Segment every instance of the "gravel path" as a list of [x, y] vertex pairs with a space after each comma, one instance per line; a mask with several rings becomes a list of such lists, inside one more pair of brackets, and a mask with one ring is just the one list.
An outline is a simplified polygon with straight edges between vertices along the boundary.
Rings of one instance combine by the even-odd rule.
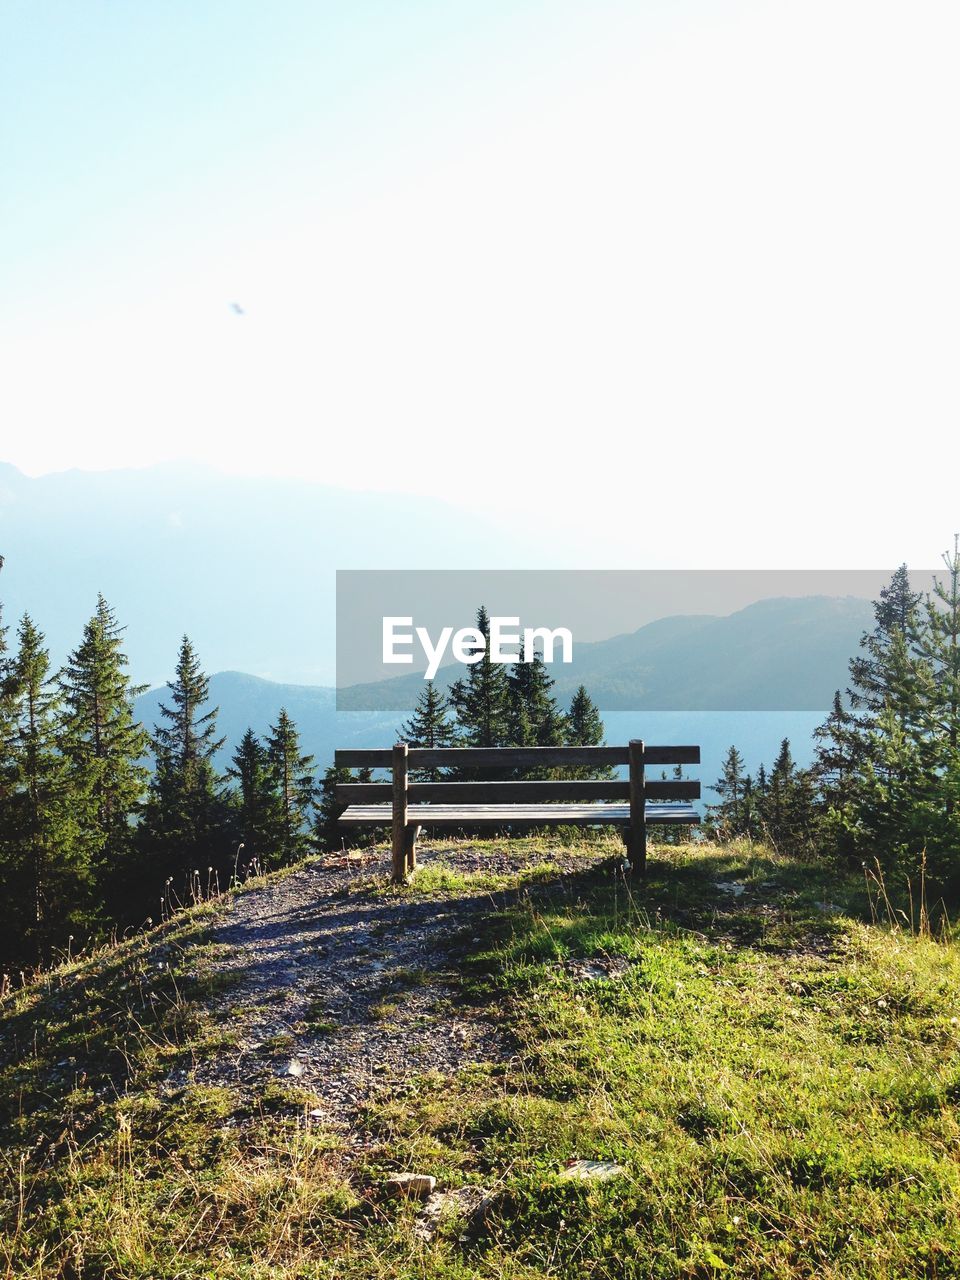
[[[368, 886], [372, 876], [382, 884], [390, 869], [387, 855], [371, 851], [308, 865], [271, 884], [237, 895], [211, 930], [211, 941], [219, 945], [215, 969], [239, 976], [217, 1000], [214, 1015], [237, 1032], [238, 1041], [231, 1053], [197, 1065], [193, 1077], [200, 1083], [223, 1084], [255, 1097], [275, 1079], [309, 1089], [320, 1101], [313, 1118], [328, 1127], [349, 1130], [356, 1110], [375, 1089], [402, 1088], [409, 1076], [433, 1069], [449, 1076], [468, 1063], [506, 1059], [512, 1048], [493, 1011], [465, 1003], [457, 981], [459, 958], [480, 940], [470, 934], [471, 923], [505, 901], [504, 893], [468, 892], [443, 897], [389, 896]], [[458, 870], [517, 871], [532, 861], [523, 854], [481, 855], [466, 845], [436, 854], [427, 847], [417, 853], [423, 866], [437, 859]], [[549, 858], [572, 870], [588, 867], [598, 858], [559, 851], [534, 856], [537, 864]]]

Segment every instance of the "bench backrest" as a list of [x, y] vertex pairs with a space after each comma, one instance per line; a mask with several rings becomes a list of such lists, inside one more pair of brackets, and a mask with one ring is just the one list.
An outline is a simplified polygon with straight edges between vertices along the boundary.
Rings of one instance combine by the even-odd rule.
[[[655, 746], [636, 740], [626, 746], [449, 748], [416, 748], [400, 742], [393, 749], [345, 749], [334, 752], [337, 767], [391, 770], [395, 776], [392, 782], [344, 783], [336, 785], [335, 798], [344, 804], [387, 802], [395, 796], [400, 774], [409, 800], [422, 802], [467, 801], [498, 803], [517, 801], [627, 801], [640, 782], [647, 800], [684, 801], [700, 799], [700, 782], [696, 780], [647, 778], [644, 771], [650, 767], [700, 763], [700, 746], [691, 745]], [[428, 769], [595, 768], [624, 765], [630, 766], [629, 779], [484, 781], [407, 782], [407, 772]]]

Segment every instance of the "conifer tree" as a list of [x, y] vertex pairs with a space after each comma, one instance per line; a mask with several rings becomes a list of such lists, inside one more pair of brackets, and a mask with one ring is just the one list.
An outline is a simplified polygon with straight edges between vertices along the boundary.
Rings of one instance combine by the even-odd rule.
[[[450, 692], [450, 703], [456, 714], [459, 730], [465, 746], [486, 747], [509, 745], [510, 732], [509, 719], [509, 689], [503, 664], [491, 662], [488, 643], [479, 660], [468, 667], [467, 675], [453, 683]], [[477, 613], [476, 630], [489, 642], [489, 618], [485, 607], [481, 606]]]
[[314, 756], [302, 753], [297, 728], [285, 709], [281, 708], [277, 723], [270, 730], [267, 740], [267, 758], [276, 799], [273, 859], [286, 863], [305, 855], [309, 848], [309, 819], [314, 791]]
[[872, 631], [864, 634], [860, 643], [861, 652], [852, 659], [850, 665], [851, 687], [848, 691], [852, 707], [859, 712], [858, 724], [867, 733], [885, 706], [890, 706], [895, 713], [899, 711], [910, 640], [915, 632], [918, 610], [922, 596], [911, 588], [906, 564], [895, 571], [888, 586], [882, 589], [874, 605], [875, 625]]
[[723, 760], [721, 777], [714, 783], [714, 789], [721, 801], [709, 807], [711, 823], [721, 838], [735, 837], [744, 834], [743, 807], [745, 778], [743, 756], [732, 744]]
[[346, 806], [337, 801], [335, 794], [335, 786], [354, 780], [350, 769], [330, 764], [325, 770], [316, 790], [314, 836], [316, 847], [322, 852], [330, 852], [346, 846], [347, 827], [340, 829], [337, 824], [339, 818]]
[[786, 831], [791, 784], [794, 782], [795, 768], [789, 739], [784, 737], [771, 771], [767, 798], [766, 813], [767, 821], [775, 840]]
[[217, 737], [216, 720], [218, 708], [205, 709], [209, 701], [209, 679], [203, 672], [190, 640], [183, 636], [173, 681], [168, 682], [171, 703], [161, 705], [162, 722], [154, 728], [153, 741], [155, 768], [144, 817], [141, 845], [149, 868], [157, 875], [178, 877], [184, 873], [225, 862], [231, 835], [222, 781], [212, 761], [225, 739]]
[[[566, 735], [566, 720], [552, 692], [555, 682], [540, 654], [536, 652], [530, 660], [516, 663], [507, 679], [508, 691], [508, 723], [509, 745], [521, 747], [550, 747], [563, 745]], [[563, 770], [553, 767], [518, 769], [517, 777], [532, 779], [536, 778], [559, 777]]]
[[[400, 740], [415, 748], [441, 749], [453, 746], [456, 739], [455, 730], [448, 717], [446, 697], [436, 688], [434, 681], [427, 681], [419, 696], [411, 718], [403, 724], [400, 730]], [[444, 775], [444, 771], [436, 768], [411, 771], [411, 779], [418, 781], [439, 781]]]
[[929, 672], [929, 684], [919, 690], [922, 706], [921, 717], [923, 731], [932, 737], [937, 747], [931, 765], [945, 765], [949, 757], [955, 758], [960, 744], [960, 540], [955, 536], [953, 551], [944, 553], [943, 559], [947, 572], [946, 579], [935, 578], [932, 592], [925, 602], [923, 613], [923, 625], [916, 630], [914, 640], [923, 673]]
[[132, 841], [132, 819], [138, 814], [150, 775], [144, 763], [150, 738], [134, 717], [133, 699], [147, 687], [132, 685], [127, 670], [127, 658], [121, 650], [123, 629], [101, 594], [96, 611], [85, 627], [80, 645], [71, 654], [58, 680], [63, 699], [63, 747], [69, 763], [73, 786], [93, 798], [91, 840], [102, 891], [109, 894], [110, 872], [129, 857]]
[[[574, 693], [565, 721], [565, 746], [602, 746], [605, 739], [605, 729], [599, 710], [582, 683]], [[565, 776], [574, 779], [594, 779], [611, 778], [615, 775], [612, 767], [603, 765], [588, 766], [573, 766], [565, 771]]]
[[[831, 840], [841, 848], [851, 853], [864, 834], [858, 814], [867, 795], [860, 796], [861, 785], [872, 795], [890, 767], [907, 769], [905, 752], [887, 750], [886, 729], [895, 721], [906, 740], [915, 737], [922, 714], [922, 689], [930, 683], [930, 671], [917, 646], [924, 625], [920, 610], [921, 594], [912, 590], [906, 564], [899, 566], [874, 605], [874, 629], [861, 637], [859, 653], [850, 660], [849, 711], [837, 692], [829, 718], [814, 732], [817, 743], [814, 773], [820, 784], [820, 795]], [[766, 820], [775, 826], [777, 818], [764, 810]], [[776, 794], [770, 797], [772, 803], [780, 803]]]
[[812, 770], [796, 768], [789, 740], [784, 738], [765, 787], [765, 796], [758, 807], [765, 833], [779, 851], [793, 855], [809, 855], [814, 851], [818, 822], [817, 800]]
[[922, 855], [929, 854], [929, 869], [939, 875], [948, 874], [949, 869], [941, 864], [938, 836], [943, 835], [944, 806], [930, 802], [930, 779], [919, 743], [892, 708], [887, 706], [880, 713], [868, 737], [869, 756], [859, 776], [849, 823], [855, 845], [871, 860], [878, 858], [886, 870], [901, 869], [915, 875]]
[[228, 776], [236, 781], [237, 837], [243, 843], [247, 860], [255, 859], [265, 866], [272, 851], [272, 841], [276, 825], [277, 800], [267, 750], [252, 729], [247, 728], [233, 756]]
[[91, 853], [82, 836], [90, 810], [90, 796], [71, 785], [70, 772], [58, 740], [60, 697], [42, 634], [25, 613], [18, 628], [18, 648], [10, 669], [14, 730], [15, 765], [14, 784], [5, 854], [5, 878], [11, 906], [18, 907], [22, 918], [13, 926], [35, 960], [46, 958], [54, 944], [63, 943], [68, 926], [90, 924]]
[[751, 774], [747, 773], [743, 777], [741, 819], [742, 833], [750, 839], [756, 838], [759, 826], [757, 796], [754, 780]]
[[558, 746], [563, 744], [566, 733], [565, 719], [552, 692], [555, 682], [540, 654], [528, 655], [524, 652], [525, 661], [516, 662], [507, 678], [508, 692], [508, 720], [511, 738], [510, 746]]
[[322, 852], [336, 851], [348, 847], [369, 842], [373, 834], [371, 829], [352, 826], [340, 828], [338, 821], [346, 806], [335, 798], [335, 787], [341, 783], [372, 781], [372, 769], [352, 769], [331, 765], [326, 768], [316, 791], [314, 835], [316, 847]]
[[944, 554], [947, 579], [937, 579], [922, 607], [911, 609], [906, 626], [893, 635], [884, 658], [884, 700], [861, 720], [866, 758], [858, 773], [854, 797], [838, 824], [846, 841], [866, 856], [879, 858], [886, 868], [916, 875], [923, 859], [930, 884], [944, 888], [960, 884], [960, 750], [960, 557], [956, 540], [953, 552]]
[[834, 695], [831, 711], [824, 723], [816, 728], [813, 735], [816, 742], [814, 772], [819, 783], [821, 796], [826, 804], [841, 807], [850, 799], [855, 783], [857, 769], [863, 758], [863, 745], [853, 716], [844, 703], [839, 689]]
[[605, 732], [601, 714], [582, 683], [577, 689], [572, 699], [567, 719], [566, 745], [583, 746], [602, 745]]
[[[10, 805], [14, 791], [16, 767], [14, 746], [16, 721], [12, 665], [8, 645], [9, 628], [3, 623], [3, 607], [0, 601], [0, 862], [3, 857], [3, 848], [10, 817]], [[0, 555], [0, 572], [3, 568], [4, 558]]]

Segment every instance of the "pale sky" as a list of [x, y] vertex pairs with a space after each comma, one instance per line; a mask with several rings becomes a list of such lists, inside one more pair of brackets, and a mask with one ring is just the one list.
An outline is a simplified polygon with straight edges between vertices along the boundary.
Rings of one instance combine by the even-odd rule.
[[580, 526], [600, 566], [865, 566], [933, 562], [959, 526], [958, 461], [960, 9], [953, 0], [673, 3], [314, 0], [127, 0], [123, 4], [4, 0], [0, 10], [0, 457], [32, 474], [192, 458], [232, 470], [313, 477], [333, 485], [424, 493], [519, 521]]

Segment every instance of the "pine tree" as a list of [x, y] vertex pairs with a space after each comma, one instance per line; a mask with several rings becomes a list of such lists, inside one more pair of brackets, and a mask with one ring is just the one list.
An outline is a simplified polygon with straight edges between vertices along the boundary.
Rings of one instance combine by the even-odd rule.
[[784, 738], [770, 774], [766, 811], [768, 825], [774, 842], [782, 840], [787, 828], [787, 824], [790, 790], [794, 780], [795, 768], [789, 738]]
[[922, 597], [911, 589], [907, 568], [904, 563], [895, 571], [888, 586], [882, 589], [874, 605], [875, 625], [872, 632], [865, 633], [860, 642], [861, 653], [855, 656], [850, 663], [851, 687], [848, 691], [852, 707], [861, 713], [857, 722], [863, 730], [868, 732], [885, 706], [898, 710], [905, 655], [916, 626], [918, 610]]
[[937, 873], [945, 884], [960, 879], [960, 692], [960, 538], [955, 534], [953, 550], [942, 556], [947, 573], [945, 579], [935, 578], [932, 592], [925, 602], [924, 624], [915, 637], [921, 672], [927, 677], [918, 690], [922, 734], [923, 784], [919, 799], [925, 797], [931, 809], [930, 820], [938, 834], [927, 839], [928, 861], [935, 862]]
[[225, 739], [216, 737], [217, 708], [204, 710], [209, 700], [209, 680], [202, 670], [189, 638], [183, 637], [173, 681], [169, 682], [170, 705], [161, 704], [162, 723], [155, 727], [152, 741], [156, 767], [149, 792], [140, 841], [147, 868], [157, 878], [171, 876], [176, 879], [191, 871], [227, 863], [231, 834], [222, 781], [212, 761]]
[[856, 772], [863, 759], [863, 744], [857, 733], [854, 717], [844, 705], [842, 696], [838, 689], [835, 693], [831, 711], [824, 723], [813, 730], [816, 744], [814, 772], [825, 804], [840, 808], [851, 798], [856, 779]]
[[572, 699], [567, 719], [567, 727], [566, 744], [573, 746], [590, 746], [603, 744], [605, 731], [600, 712], [582, 684], [577, 689]]
[[277, 800], [267, 750], [252, 729], [247, 728], [233, 756], [228, 776], [237, 782], [236, 798], [238, 844], [243, 843], [246, 862], [254, 859], [265, 866], [272, 851], [272, 842], [276, 826]]
[[921, 670], [929, 675], [929, 684], [919, 690], [922, 707], [921, 717], [923, 731], [932, 736], [937, 747], [936, 758], [930, 764], [945, 764], [947, 755], [955, 758], [960, 744], [960, 540], [955, 536], [953, 552], [944, 553], [943, 559], [947, 572], [946, 579], [935, 579], [932, 593], [925, 602], [922, 625], [914, 631], [914, 644], [921, 661]]
[[809, 856], [815, 851], [819, 817], [816, 789], [812, 770], [797, 769], [793, 758], [789, 740], [784, 738], [767, 782], [764, 774], [765, 793], [758, 806], [765, 834], [779, 851], [795, 856]]
[[[0, 945], [0, 954], [8, 959], [26, 958], [26, 951], [17, 957], [17, 948], [23, 941], [26, 915], [21, 901], [27, 892], [21, 866], [22, 859], [16, 831], [18, 767], [18, 730], [13, 663], [8, 650], [8, 627], [2, 622], [2, 604], [0, 604], [0, 936], [5, 942]], [[4, 557], [0, 556], [0, 571]]]
[[745, 783], [743, 755], [732, 744], [723, 760], [721, 777], [714, 783], [714, 790], [720, 798], [719, 804], [709, 806], [710, 824], [720, 838], [725, 839], [745, 834], [744, 811], [744, 791]]
[[43, 636], [26, 613], [18, 628], [18, 649], [10, 670], [14, 720], [15, 774], [4, 869], [9, 905], [18, 908], [13, 925], [17, 942], [21, 940], [35, 960], [46, 959], [52, 946], [65, 943], [67, 928], [91, 923], [91, 849], [83, 842], [84, 818], [90, 816], [90, 796], [73, 787], [68, 765], [57, 740], [60, 699]]
[[314, 835], [316, 847], [323, 852], [337, 851], [347, 847], [369, 843], [373, 835], [372, 829], [352, 826], [340, 828], [338, 821], [346, 806], [335, 798], [335, 787], [341, 783], [372, 781], [372, 769], [353, 770], [332, 765], [327, 767], [316, 791]]
[[309, 819], [314, 793], [314, 757], [301, 752], [298, 730], [285, 709], [281, 708], [277, 723], [270, 730], [267, 740], [267, 758], [276, 799], [276, 818], [271, 861], [287, 863], [305, 855], [310, 847]]
[[[814, 774], [819, 783], [825, 834], [837, 848], [852, 854], [858, 850], [885, 859], [892, 850], [885, 847], [879, 827], [865, 815], [877, 813], [877, 795], [890, 784], [884, 803], [906, 801], [905, 783], [913, 774], [913, 743], [923, 755], [924, 715], [931, 702], [934, 674], [924, 650], [928, 623], [920, 606], [922, 596], [912, 590], [906, 565], [900, 565], [874, 605], [874, 627], [861, 638], [860, 651], [850, 661], [849, 711], [838, 692], [828, 719], [815, 732], [817, 747]], [[901, 770], [897, 777], [887, 776], [890, 769]], [[935, 773], [931, 760], [929, 777]]]
[[[565, 718], [552, 692], [555, 682], [540, 654], [536, 653], [528, 660], [517, 662], [507, 678], [508, 694], [508, 720], [512, 737], [511, 746], [557, 746], [563, 744], [566, 734]], [[521, 733], [527, 734], [525, 739], [521, 737]], [[521, 712], [523, 725], [521, 730]]]
[[[574, 693], [565, 721], [565, 746], [597, 746], [605, 744], [605, 728], [599, 711], [582, 683]], [[583, 780], [611, 778], [615, 775], [612, 767], [603, 765], [586, 766], [572, 766], [564, 771], [564, 777]]]
[[930, 884], [946, 890], [960, 882], [960, 749], [960, 549], [955, 538], [954, 549], [943, 556], [947, 578], [937, 578], [922, 608], [913, 609], [903, 630], [895, 631], [885, 656], [883, 703], [862, 719], [867, 758], [858, 775], [854, 800], [844, 817], [843, 836], [866, 856], [879, 858], [887, 870], [898, 869], [913, 877], [924, 860]]
[[[920, 745], [891, 707], [887, 706], [880, 713], [868, 738], [869, 756], [859, 778], [849, 825], [856, 845], [871, 862], [877, 858], [888, 872], [899, 868], [911, 876], [918, 871], [922, 855], [929, 855], [929, 869], [936, 878], [949, 879], [950, 869], [941, 858], [945, 810], [931, 796], [929, 775]], [[948, 861], [955, 860], [954, 846], [949, 849]]]
[[[455, 729], [448, 718], [446, 698], [436, 687], [433, 681], [427, 681], [420, 694], [412, 716], [400, 729], [400, 740], [415, 748], [440, 749], [452, 747], [455, 742]], [[411, 770], [410, 779], [417, 781], [439, 781], [444, 775], [444, 771], [438, 768]]]
[[84, 629], [81, 645], [70, 655], [58, 680], [64, 704], [63, 743], [75, 788], [90, 795], [93, 799], [91, 838], [102, 894], [110, 896], [110, 873], [129, 857], [132, 843], [132, 819], [138, 814], [150, 775], [143, 762], [149, 747], [149, 737], [134, 717], [133, 700], [146, 686], [132, 686], [127, 670], [127, 659], [121, 650], [123, 629], [118, 625], [114, 614], [101, 594], [96, 611]]
[[[3, 607], [0, 601], [0, 862], [3, 857], [3, 849], [9, 823], [10, 807], [15, 786], [16, 768], [14, 747], [16, 724], [13, 673], [8, 647], [8, 628], [3, 622]], [[0, 555], [0, 571], [2, 571], [4, 560]]]
[[756, 838], [760, 826], [758, 808], [758, 801], [755, 782], [751, 774], [744, 774], [742, 789], [742, 816], [741, 823], [744, 835], [751, 839]]
[[[564, 745], [567, 731], [566, 720], [552, 692], [555, 682], [540, 654], [536, 652], [530, 660], [516, 663], [507, 679], [508, 697], [507, 714], [509, 746], [551, 747]], [[561, 771], [554, 768], [518, 770], [518, 776], [528, 778], [558, 776]]]
[[[510, 734], [509, 717], [509, 692], [507, 678], [503, 665], [491, 661], [488, 643], [479, 660], [468, 667], [467, 675], [453, 683], [450, 692], [450, 703], [456, 714], [459, 731], [465, 746], [486, 747], [509, 745]], [[489, 618], [486, 610], [482, 605], [477, 613], [476, 630], [489, 642]]]

